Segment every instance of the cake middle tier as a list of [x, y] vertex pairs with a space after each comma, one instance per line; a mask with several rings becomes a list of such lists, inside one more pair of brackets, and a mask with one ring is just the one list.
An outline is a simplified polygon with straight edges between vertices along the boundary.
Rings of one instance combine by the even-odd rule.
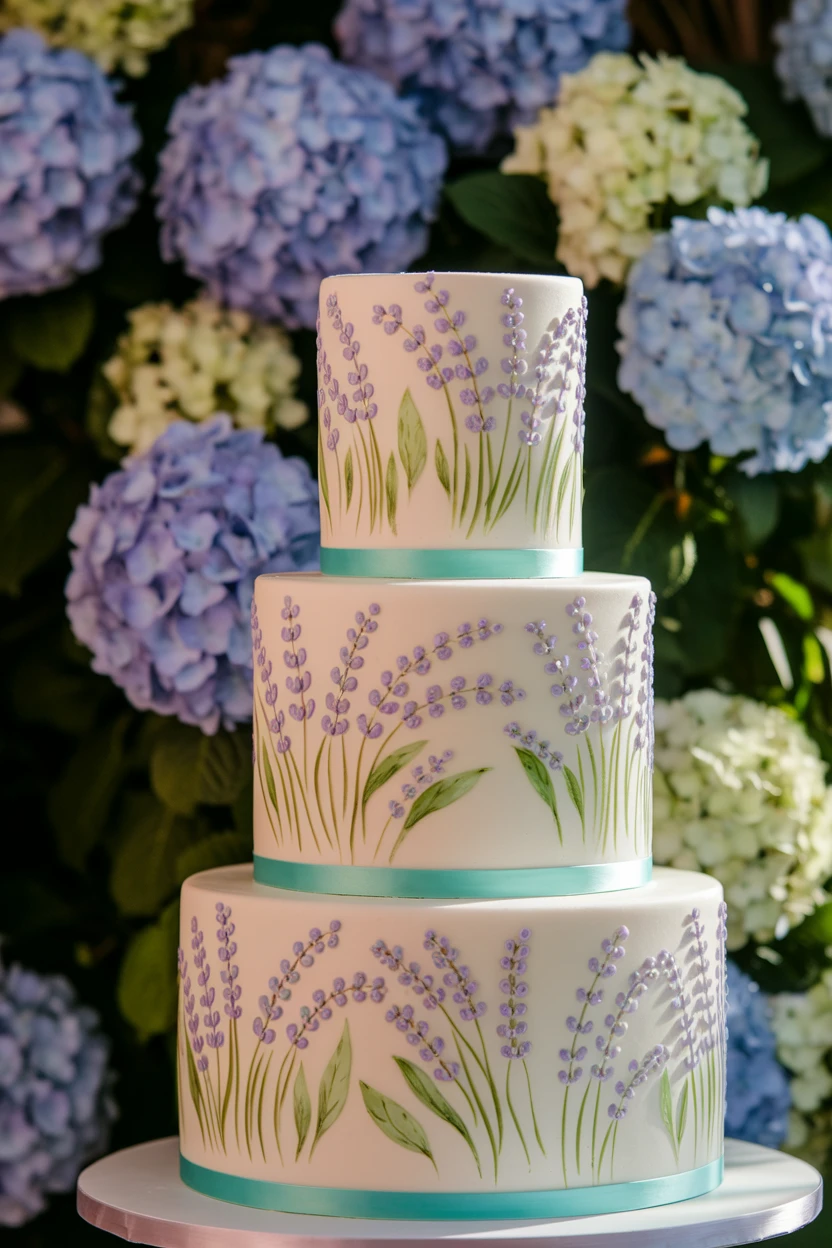
[[[313, 864], [427, 871], [497, 872], [515, 869], [501, 895], [518, 895], [517, 872], [530, 869], [595, 868], [595, 876], [564, 872], [564, 886], [537, 880], [537, 892], [578, 892], [643, 882], [650, 853], [652, 737], [652, 596], [646, 579], [590, 572], [574, 578], [532, 581], [393, 581], [295, 574], [259, 576], [253, 603], [255, 784], [254, 849], [261, 881], [294, 886], [279, 864]], [[330, 883], [323, 891], [396, 892], [395, 888], [342, 889]], [[437, 893], [432, 879], [425, 895], [483, 895], [474, 890]]]

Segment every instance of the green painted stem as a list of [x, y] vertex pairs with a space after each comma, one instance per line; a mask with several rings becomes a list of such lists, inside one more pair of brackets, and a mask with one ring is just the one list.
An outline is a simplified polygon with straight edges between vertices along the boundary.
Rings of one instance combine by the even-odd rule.
[[507, 1104], [521, 1143], [529, 1168], [531, 1165], [530, 1155], [524, 1137], [518, 1117], [511, 1099], [510, 1086], [510, 1079], [512, 1064], [512, 1060], [507, 1060], [505, 1092]]

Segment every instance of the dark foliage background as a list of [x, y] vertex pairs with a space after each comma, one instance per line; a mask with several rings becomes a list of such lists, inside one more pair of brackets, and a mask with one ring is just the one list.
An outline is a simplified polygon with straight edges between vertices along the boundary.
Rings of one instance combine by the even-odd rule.
[[[82, 998], [97, 1008], [113, 1041], [120, 1115], [113, 1142], [118, 1147], [176, 1131], [172, 1041], [178, 884], [193, 870], [250, 856], [251, 800], [248, 733], [205, 738], [197, 730], [135, 712], [108, 679], [94, 675], [65, 622], [63, 588], [68, 568], [66, 533], [77, 505], [114, 464], [104, 431], [110, 400], [98, 377], [132, 306], [151, 300], [183, 301], [196, 289], [176, 266], [165, 266], [159, 256], [152, 196], [146, 191], [140, 208], [127, 226], [107, 240], [101, 269], [62, 292], [0, 303], [0, 402], [10, 398], [29, 415], [29, 427], [0, 439], [0, 777], [4, 808], [0, 916], [4, 958], [70, 976]], [[832, 762], [832, 682], [817, 628], [832, 628], [832, 460], [798, 474], [747, 479], [703, 451], [671, 453], [616, 385], [615, 318], [618, 294], [604, 285], [591, 294], [587, 455], [586, 538], [589, 566], [644, 573], [660, 590], [656, 692], [669, 697], [704, 683], [794, 705]], [[684, 53], [695, 66], [717, 68], [750, 102], [749, 124], [773, 164], [768, 208], [815, 213], [832, 226], [832, 145], [818, 139], [803, 108], [783, 104], [769, 65], [768, 29], [778, 5], [637, 2], [630, 10], [641, 46]], [[197, 24], [152, 59], [149, 75], [124, 86], [144, 139], [139, 160], [149, 187], [171, 105], [190, 84], [220, 75], [229, 55], [286, 42], [328, 42], [338, 0], [220, 0], [199, 4]], [[440, 268], [552, 271], [556, 216], [541, 184], [528, 177], [500, 178], [495, 150], [475, 162], [456, 160], [425, 265]], [[825, 907], [782, 943], [783, 964], [775, 969], [749, 949], [739, 959], [766, 988], [803, 987], [812, 980], [832, 943], [832, 907]], [[32, 1224], [0, 1237], [23, 1248], [106, 1242], [77, 1218], [69, 1196]], [[757, 625], [763, 615], [775, 620], [797, 680], [789, 692], [781, 687]], [[299, 332], [294, 344], [304, 363], [302, 397], [314, 408], [314, 339]], [[315, 438], [310, 428], [278, 436], [283, 449], [314, 460]], [[795, 1242], [826, 1244], [829, 1222], [799, 1235]]]

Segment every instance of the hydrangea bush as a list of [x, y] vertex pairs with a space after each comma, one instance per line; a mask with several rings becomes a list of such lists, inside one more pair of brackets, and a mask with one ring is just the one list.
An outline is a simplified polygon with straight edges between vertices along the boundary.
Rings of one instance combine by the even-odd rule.
[[285, 46], [230, 59], [227, 77], [206, 87], [195, 86], [177, 101], [169, 123], [170, 140], [161, 154], [157, 188], [165, 259], [182, 259], [189, 274], [203, 281], [212, 297], [264, 319], [277, 319], [290, 328], [315, 325], [320, 279], [332, 273], [403, 270], [424, 250], [440, 194], [447, 158], [444, 141], [428, 130], [413, 101], [398, 100], [391, 87], [370, 73], [335, 62], [323, 46], [308, 44], [300, 48]]
[[624, 0], [459, 0], [346, 0], [334, 26], [344, 60], [371, 70], [394, 84], [402, 93], [417, 100], [423, 113], [457, 148], [481, 150], [515, 124], [532, 121], [535, 111], [555, 99], [561, 74], [580, 70], [594, 53], [602, 49], [624, 49], [631, 39]]
[[621, 363], [618, 383], [640, 403], [648, 422], [662, 429], [671, 447], [687, 451], [705, 442], [720, 456], [745, 455], [739, 466], [747, 473], [800, 470], [807, 462], [823, 460], [832, 444], [832, 239], [826, 226], [811, 215], [794, 220], [758, 207], [730, 213], [713, 207], [703, 222], [676, 217], [669, 233], [657, 236], [647, 254], [632, 268], [619, 317]]
[[777, 1148], [783, 1143], [788, 1131], [791, 1096], [788, 1076], [777, 1058], [776, 1042], [772, 1026], [772, 1011], [769, 1001], [752, 979], [728, 959], [727, 966], [727, 1089], [725, 1131], [727, 1136]]
[[22, 294], [35, 294], [64, 285], [100, 264], [102, 237], [125, 222], [135, 207], [140, 180], [130, 161], [141, 141], [128, 107], [117, 103], [112, 85], [93, 62], [77, 51], [48, 48], [38, 33], [18, 28], [0, 39], [0, 298]]
[[169, 426], [146, 454], [125, 459], [123, 467], [92, 487], [88, 504], [80, 507], [70, 532], [72, 569], [66, 588], [69, 618], [76, 637], [93, 652], [93, 670], [109, 675], [137, 708], [177, 717], [209, 734], [251, 718], [252, 664], [249, 621], [254, 578], [262, 572], [307, 570], [317, 566], [319, 530], [317, 491], [305, 460], [283, 457], [277, 447], [264, 443], [261, 430], [234, 431], [229, 415], [223, 414], [199, 425], [179, 421]]
[[741, 696], [729, 696], [713, 690], [698, 690], [672, 702], [656, 700], [653, 857], [657, 863], [715, 874], [724, 886], [731, 917], [728, 927], [728, 948], [741, 948], [750, 937], [762, 943], [780, 937], [814, 910], [824, 898], [821, 886], [832, 872], [832, 790], [826, 786], [826, 767], [804, 726], [783, 711]]
[[295, 386], [301, 366], [286, 335], [276, 327], [258, 324], [245, 312], [223, 310], [216, 302], [202, 296], [177, 309], [168, 303], [144, 304], [129, 313], [129, 330], [119, 338], [115, 353], [102, 369], [118, 400], [108, 426], [108, 434], [118, 444], [143, 453], [174, 419], [200, 421], [226, 410], [240, 428], [295, 429], [308, 418], [308, 407], [295, 397]]
[[36, 29], [53, 45], [75, 48], [89, 55], [107, 72], [120, 68], [128, 74], [138, 76], [146, 73], [149, 54], [165, 46], [170, 39], [193, 22], [194, 0], [4, 0], [0, 12], [0, 31], [22, 26]]
[[0, 963], [0, 1226], [18, 1227], [42, 1211], [51, 1193], [70, 1192], [85, 1162], [105, 1150], [116, 1111], [111, 1093], [112, 1077], [109, 1072], [109, 1043], [100, 1031], [97, 1013], [79, 1004], [72, 986], [63, 976], [43, 976], [15, 965], [5, 969]]
[[632, 262], [650, 248], [657, 209], [670, 202], [682, 206], [709, 199], [744, 207], [764, 191], [768, 180], [768, 164], [760, 158], [758, 142], [743, 120], [747, 108], [741, 96], [721, 78], [693, 71], [681, 58], [640, 56], [599, 52], [580, 73], [564, 75], [555, 107], [542, 109], [536, 122], [515, 130], [516, 151], [501, 166], [506, 173], [541, 174], [561, 217], [556, 257], [590, 288], [602, 278], [622, 282]]
[[832, 969], [826, 969], [818, 982], [805, 993], [779, 993], [772, 998], [774, 1033], [776, 1037], [779, 1058], [794, 1074], [791, 1084], [792, 1098], [795, 1109], [805, 1114], [815, 1111], [832, 1095], [832, 1073], [829, 1062], [832, 1051]]
[[827, 137], [832, 136], [832, 3], [828, 0], [793, 0], [788, 19], [773, 26], [773, 37], [778, 49], [775, 59], [775, 68], [782, 82], [786, 99], [802, 99], [809, 109], [819, 133]]

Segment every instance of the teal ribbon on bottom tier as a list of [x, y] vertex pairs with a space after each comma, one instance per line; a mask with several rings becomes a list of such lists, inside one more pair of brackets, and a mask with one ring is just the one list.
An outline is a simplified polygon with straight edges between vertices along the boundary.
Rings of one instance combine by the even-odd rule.
[[622, 1183], [567, 1189], [512, 1192], [405, 1192], [360, 1190], [287, 1184], [226, 1174], [199, 1165], [180, 1155], [180, 1174], [184, 1183], [202, 1194], [239, 1205], [287, 1213], [338, 1217], [418, 1221], [433, 1220], [516, 1220], [569, 1217], [615, 1213], [669, 1204], [703, 1195], [717, 1187], [723, 1179], [723, 1158], [679, 1174]]
[[457, 549], [381, 548], [374, 549], [352, 548], [331, 548], [323, 546], [320, 553], [320, 569], [324, 574], [356, 577], [398, 579], [505, 579], [554, 578], [577, 576], [583, 571], [584, 553], [582, 548], [542, 549], [492, 549], [470, 548]]
[[254, 882], [292, 891], [350, 896], [446, 899], [509, 899], [589, 894], [638, 888], [652, 879], [652, 857], [630, 861], [544, 868], [483, 869], [432, 869], [377, 867], [309, 863], [269, 858], [254, 854]]

